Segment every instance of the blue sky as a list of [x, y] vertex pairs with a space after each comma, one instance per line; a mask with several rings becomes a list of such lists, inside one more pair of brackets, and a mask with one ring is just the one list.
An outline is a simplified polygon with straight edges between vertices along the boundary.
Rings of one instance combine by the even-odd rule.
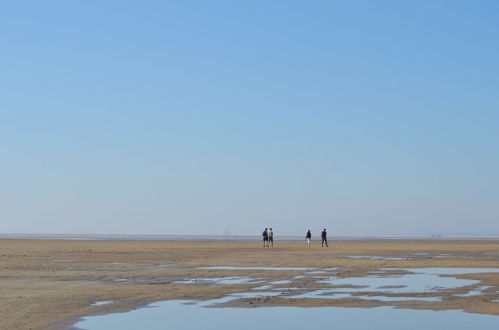
[[227, 230], [234, 234], [259, 234], [263, 227], [272, 226], [277, 234], [303, 234], [309, 227], [314, 233], [327, 226], [331, 235], [400, 235], [420, 233], [499, 234], [499, 26], [497, 1], [118, 1], [6, 1], [0, 5], [0, 233], [219, 234]]

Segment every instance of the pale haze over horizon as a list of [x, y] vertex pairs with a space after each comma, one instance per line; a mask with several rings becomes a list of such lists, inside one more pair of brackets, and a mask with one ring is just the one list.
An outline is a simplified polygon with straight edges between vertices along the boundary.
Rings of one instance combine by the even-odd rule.
[[12, 1], [0, 3], [0, 233], [123, 234], [208, 234], [259, 235], [265, 227], [273, 227], [276, 235], [304, 235], [309, 227], [316, 236], [326, 226], [330, 235], [387, 236], [440, 233], [470, 235], [499, 235], [499, 1], [448, 1], [183, 1]]

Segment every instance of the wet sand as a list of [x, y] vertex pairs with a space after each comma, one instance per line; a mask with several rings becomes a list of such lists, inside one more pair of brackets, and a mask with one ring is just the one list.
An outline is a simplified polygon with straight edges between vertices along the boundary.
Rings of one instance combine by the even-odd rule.
[[[330, 241], [330, 248], [321, 248], [320, 243], [314, 241], [311, 248], [306, 248], [304, 242], [276, 242], [276, 248], [262, 248], [260, 242], [238, 241], [103, 241], [0, 239], [0, 329], [69, 328], [79, 317], [134, 309], [155, 301], [173, 299], [209, 299], [221, 297], [229, 293], [244, 292], [273, 281], [287, 280], [295, 276], [301, 276], [309, 271], [303, 269], [266, 271], [259, 269], [199, 269], [200, 266], [288, 267], [340, 268], [328, 271], [327, 275], [338, 277], [364, 276], [381, 268], [460, 267], [499, 268], [499, 240], [480, 241], [466, 240], [372, 240]], [[455, 296], [461, 289], [435, 293], [393, 294], [401, 296], [428, 297], [439, 295], [443, 301], [405, 301], [387, 302], [351, 298], [343, 299], [291, 299], [284, 297], [251, 298], [234, 301], [227, 305], [247, 307], [281, 305], [308, 306], [352, 306], [359, 307], [382, 306], [429, 309], [460, 309], [476, 313], [499, 314], [499, 293], [499, 273], [478, 273], [453, 276], [457, 278], [480, 280], [480, 285], [489, 287], [486, 294], [465, 297]], [[228, 276], [247, 276], [263, 279], [259, 284], [248, 283], [229, 285], [215, 285], [200, 281], [193, 284], [181, 284], [175, 283], [186, 279], [223, 277]], [[313, 289], [319, 285], [309, 276], [294, 280], [294, 285], [305, 291]], [[93, 302], [113, 300], [112, 304], [90, 306]]]

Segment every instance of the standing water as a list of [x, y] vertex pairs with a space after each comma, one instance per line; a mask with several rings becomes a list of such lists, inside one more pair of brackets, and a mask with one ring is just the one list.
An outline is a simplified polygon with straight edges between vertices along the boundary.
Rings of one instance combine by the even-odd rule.
[[155, 303], [147, 308], [138, 309], [129, 312], [87, 317], [74, 325], [79, 328], [92, 330], [107, 329], [177, 329], [230, 330], [234, 329], [243, 330], [253, 330], [263, 326], [276, 329], [298, 330], [318, 328], [386, 330], [445, 329], [459, 330], [463, 329], [484, 330], [497, 330], [499, 325], [499, 316], [492, 315], [472, 314], [457, 310], [447, 311], [414, 310], [408, 309], [396, 309], [389, 307], [367, 308], [348, 308], [326, 307], [307, 308], [295, 307], [226, 308], [212, 308], [206, 307], [210, 302], [193, 304], [189, 301], [173, 300]]

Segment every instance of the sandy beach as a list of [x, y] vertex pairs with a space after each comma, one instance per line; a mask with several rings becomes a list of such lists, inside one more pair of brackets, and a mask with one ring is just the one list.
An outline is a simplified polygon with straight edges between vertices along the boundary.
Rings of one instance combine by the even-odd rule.
[[[402, 268], [454, 267], [499, 268], [499, 240], [366, 240], [330, 241], [330, 248], [321, 248], [320, 242], [314, 241], [311, 248], [306, 248], [304, 242], [276, 242], [275, 248], [262, 248], [260, 241], [108, 241], [0, 239], [0, 329], [70, 328], [80, 317], [134, 309], [151, 302], [173, 299], [208, 299], [221, 297], [227, 294], [251, 290], [270, 282], [285, 281], [294, 278], [294, 286], [303, 291], [312, 290], [319, 285], [309, 276], [303, 276], [305, 269], [329, 269], [328, 274], [337, 278], [366, 276], [371, 272], [383, 269], [385, 273], [396, 273]], [[245, 307], [280, 305], [311, 306], [392, 306], [420, 309], [461, 309], [472, 313], [499, 314], [499, 284], [499, 273], [481, 273], [454, 275], [458, 279], [480, 280], [479, 285], [487, 287], [485, 294], [460, 297], [461, 288], [439, 292], [442, 301], [384, 301], [349, 298], [343, 299], [289, 299], [285, 297], [250, 298], [232, 301], [226, 305]], [[260, 279], [259, 283], [245, 283], [226, 285], [215, 285], [195, 279], [202, 278], [224, 278], [232, 276], [242, 276]], [[435, 292], [403, 294], [404, 297], [433, 297]], [[205, 268], [212, 266], [241, 266], [247, 269], [227, 269]], [[112, 300], [113, 304], [91, 305], [96, 302]], [[273, 271], [262, 270], [257, 267], [274, 267]]]

